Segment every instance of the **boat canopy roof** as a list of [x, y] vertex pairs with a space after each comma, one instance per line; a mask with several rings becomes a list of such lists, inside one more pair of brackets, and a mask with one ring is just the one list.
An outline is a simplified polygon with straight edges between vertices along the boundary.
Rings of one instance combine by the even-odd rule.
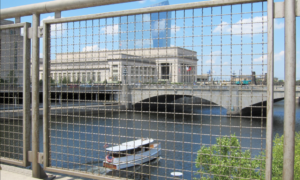
[[148, 138], [144, 138], [136, 140], [133, 141], [125, 142], [119, 145], [107, 148], [106, 149], [107, 151], [116, 152], [128, 150], [131, 150], [150, 143], [154, 141], [151, 137], [150, 139]]

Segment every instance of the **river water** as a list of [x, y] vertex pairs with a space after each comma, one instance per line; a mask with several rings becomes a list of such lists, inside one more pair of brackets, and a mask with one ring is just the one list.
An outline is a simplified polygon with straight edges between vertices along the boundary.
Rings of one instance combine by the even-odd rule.
[[[51, 133], [51, 166], [56, 167], [60, 167], [85, 171], [96, 173], [102, 173], [98, 168], [102, 163], [106, 154], [104, 144], [112, 145], [132, 140], [136, 138], [145, 137], [151, 137], [161, 144], [162, 148], [160, 160], [132, 168], [120, 172], [114, 171], [108, 175], [139, 179], [164, 179], [171, 178], [170, 173], [174, 171], [182, 172], [185, 179], [190, 179], [197, 177], [195, 163], [197, 152], [202, 146], [216, 143], [216, 137], [233, 134], [238, 136], [243, 150], [249, 149], [253, 158], [265, 149], [265, 145], [266, 121], [265, 117], [232, 117], [226, 116], [226, 110], [217, 106], [212, 107], [206, 106], [193, 106], [192, 111], [190, 108], [187, 113], [167, 112], [131, 112], [117, 111], [97, 112], [73, 115], [52, 116], [50, 125]], [[274, 134], [282, 135], [283, 131], [284, 101], [281, 101], [274, 104]], [[300, 131], [300, 107], [297, 103], [296, 126], [296, 131]]]
[[[213, 107], [205, 106], [195, 106], [186, 113], [170, 112], [133, 112], [119, 111], [115, 108], [113, 111], [84, 113], [78, 114], [73, 113], [65, 114], [58, 114], [51, 117], [50, 126], [50, 162], [52, 167], [84, 171], [90, 173], [103, 174], [102, 163], [106, 154], [104, 144], [112, 145], [132, 140], [136, 138], [145, 137], [153, 138], [162, 145], [161, 159], [119, 172], [115, 171], [108, 173], [110, 175], [138, 179], [171, 179], [170, 173], [175, 171], [183, 173], [184, 179], [191, 179], [195, 177], [200, 177], [196, 173], [197, 169], [194, 162], [197, 156], [197, 151], [203, 146], [216, 143], [216, 137], [233, 134], [238, 136], [243, 150], [249, 149], [253, 158], [265, 149], [265, 145], [266, 121], [265, 117], [232, 117], [226, 116], [226, 110], [217, 106]], [[274, 104], [274, 117], [273, 128], [274, 134], [283, 135], [284, 100]], [[296, 104], [296, 122], [295, 126], [296, 132], [300, 131], [300, 105]], [[40, 124], [40, 152], [43, 148], [42, 137], [42, 118]]]

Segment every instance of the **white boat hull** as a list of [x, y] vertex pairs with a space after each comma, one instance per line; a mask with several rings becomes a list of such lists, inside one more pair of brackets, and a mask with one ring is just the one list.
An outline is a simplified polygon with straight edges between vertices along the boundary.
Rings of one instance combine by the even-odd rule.
[[148, 151], [146, 151], [142, 153], [128, 156], [120, 158], [115, 158], [114, 157], [113, 162], [109, 162], [105, 161], [104, 162], [103, 166], [109, 168], [116, 170], [118, 170], [142, 164], [150, 161], [154, 159], [159, 157], [161, 153], [161, 146], [160, 144], [156, 144], [156, 146], [152, 148]]

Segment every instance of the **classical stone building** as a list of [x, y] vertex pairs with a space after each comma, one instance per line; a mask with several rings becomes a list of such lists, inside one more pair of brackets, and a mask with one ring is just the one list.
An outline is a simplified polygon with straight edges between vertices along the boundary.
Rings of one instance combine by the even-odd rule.
[[[86, 83], [100, 83], [105, 81], [110, 82], [124, 82], [124, 77], [126, 77], [126, 83], [132, 84], [133, 83], [153, 83], [163, 81], [173, 83], [179, 83], [183, 82], [188, 83], [195, 82], [197, 71], [197, 52], [177, 47], [163, 47], [161, 48], [139, 49], [113, 50], [79, 52], [69, 53], [59, 53], [55, 54], [55, 59], [50, 61], [51, 67], [50, 76], [58, 83], [65, 79], [69, 82]], [[40, 69], [40, 80], [42, 77], [42, 66]]]

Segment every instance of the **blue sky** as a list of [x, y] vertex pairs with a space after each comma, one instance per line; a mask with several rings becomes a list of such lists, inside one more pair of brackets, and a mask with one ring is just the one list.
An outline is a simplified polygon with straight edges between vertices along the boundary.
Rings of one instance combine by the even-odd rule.
[[[232, 36], [232, 43], [237, 44], [242, 42], [243, 46], [234, 46], [232, 52], [234, 54], [248, 54], [255, 53], [259, 54], [254, 56], [248, 55], [238, 56], [230, 58], [231, 57], [225, 55], [231, 52], [230, 46], [209, 46], [201, 48], [199, 47], [203, 44], [198, 44], [202, 39], [204, 43], [209, 42], [212, 44], [220, 44], [221, 39], [223, 44], [231, 44], [230, 36], [223, 36], [223, 38], [218, 38], [218, 36], [206, 40], [205, 37], [195, 37], [191, 49], [197, 51], [198, 56], [203, 55], [203, 60], [198, 57], [199, 61], [198, 74], [205, 73], [210, 70], [216, 74], [228, 75], [232, 72], [245, 74], [249, 74], [253, 69], [260, 75], [266, 72], [266, 66], [261, 64], [266, 64], [266, 55], [262, 54], [266, 52], [267, 45], [253, 45], [253, 49], [245, 44], [243, 43], [260, 43], [264, 40], [266, 43], [266, 33], [260, 33], [262, 34], [254, 35]], [[143, 1], [126, 3], [74, 10], [64, 11], [62, 13], [62, 17], [69, 17], [107, 12], [141, 8], [163, 1], [161, 0], [145, 0]], [[275, 42], [274, 46], [275, 50], [275, 78], [284, 79], [284, 19], [275, 19]], [[222, 19], [213, 17], [213, 22], [214, 27], [201, 30], [194, 29], [194, 36], [200, 35], [199, 32], [203, 33], [202, 35], [213, 33], [215, 35], [233, 32], [238, 34], [242, 26], [235, 24], [229, 26], [231, 20], [229, 16], [222, 16]], [[246, 24], [242, 28], [244, 33], [249, 29], [253, 28], [253, 32], [266, 31], [266, 23], [262, 25], [259, 22], [266, 19], [266, 13], [254, 13], [253, 18], [251, 14], [247, 14], [232, 16], [232, 22], [237, 24], [240, 20], [244, 23], [251, 22], [252, 17], [255, 23], [252, 27]], [[15, 0], [11, 1], [7, 0], [1, 0], [1, 9], [18, 6], [49, 1], [47, 0]], [[180, 20], [172, 24], [173, 26], [172, 33], [175, 33], [175, 37], [180, 37], [189, 36], [193, 30], [188, 28], [182, 28], [183, 24]], [[185, 46], [192, 43], [192, 38], [176, 38], [170, 41], [175, 46]], [[78, 47], [79, 50], [96, 49], [103, 49], [99, 46], [91, 43], [84, 47]], [[46, 14], [42, 14], [40, 19], [46, 19], [53, 18], [54, 13], [50, 13]], [[21, 17], [21, 22], [31, 22], [31, 16]], [[169, 0], [170, 4], [179, 4], [183, 2], [182, 0]], [[297, 46], [297, 62], [299, 61], [300, 51], [300, 46]], [[218, 14], [221, 8], [213, 8], [214, 14]], [[211, 23], [211, 18], [205, 20], [205, 17], [202, 24]], [[243, 12], [247, 12], [249, 8], [246, 4], [243, 8]], [[297, 29], [300, 28], [299, 18], [297, 18]], [[185, 3], [192, 2], [197, 2], [197, 0], [186, 0]], [[190, 20], [186, 18], [185, 27], [187, 27]], [[297, 80], [300, 80], [300, 70], [297, 74]], [[300, 40], [299, 35], [296, 38], [297, 45]], [[226, 8], [224, 8], [222, 13], [226, 15]], [[179, 17], [181, 12], [176, 12], [176, 16]], [[206, 9], [202, 14], [209, 13], [205, 11], [211, 11]], [[297, 68], [300, 68], [300, 63], [297, 63]], [[172, 17], [175, 17], [175, 12], [173, 12]], [[260, 9], [260, 7], [254, 7], [254, 9]], [[202, 13], [199, 11], [195, 11], [195, 13]], [[238, 11], [236, 7], [233, 11]], [[195, 17], [195, 27], [197, 21]], [[231, 63], [236, 65], [232, 66], [231, 67]], [[249, 65], [250, 61], [253, 65]]]

